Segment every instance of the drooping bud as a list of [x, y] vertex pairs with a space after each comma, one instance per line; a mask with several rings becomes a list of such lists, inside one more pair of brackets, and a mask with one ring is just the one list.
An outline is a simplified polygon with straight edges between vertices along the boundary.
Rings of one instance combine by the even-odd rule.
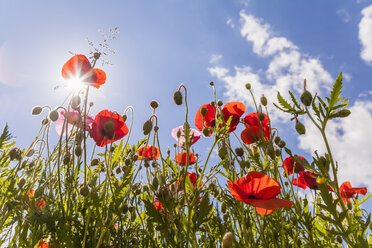
[[159, 104], [156, 100], [152, 100], [150, 103], [150, 106], [154, 109], [158, 108]]
[[44, 118], [41, 123], [43, 124], [41, 125], [47, 125], [49, 123], [49, 119], [48, 118]]
[[200, 112], [202, 116], [205, 116], [207, 113], [207, 108], [201, 108]]
[[295, 127], [297, 132], [301, 135], [305, 134], [306, 132], [305, 126], [300, 122], [296, 119], [296, 125]]
[[239, 147], [235, 149], [236, 155], [240, 157], [242, 157], [244, 154], [244, 150], [240, 147]]
[[22, 153], [20, 149], [16, 147], [13, 147], [9, 152], [9, 156], [11, 160], [21, 160], [22, 156]]
[[267, 106], [267, 102], [268, 104], [267, 99], [263, 94], [260, 99], [260, 101], [263, 106]]
[[281, 140], [279, 136], [277, 136], [274, 138], [274, 142], [277, 146], [279, 144], [280, 140]]
[[282, 140], [281, 139], [278, 145], [280, 148], [284, 148], [286, 146], [286, 142]]
[[70, 155], [68, 154], [66, 154], [63, 159], [63, 164], [66, 165], [70, 162]]
[[176, 105], [182, 105], [183, 99], [183, 97], [180, 91], [176, 91], [173, 96], [173, 99]]
[[154, 126], [154, 132], [158, 132], [159, 128], [158, 126]]
[[150, 134], [150, 131], [151, 133], [153, 127], [153, 123], [152, 123], [151, 119], [147, 120], [143, 125], [143, 134], [146, 135]]
[[224, 248], [231, 248], [233, 244], [234, 236], [232, 232], [227, 232], [223, 237], [221, 244], [221, 247]]
[[49, 116], [50, 120], [54, 122], [57, 121], [57, 120], [59, 116], [59, 114], [57, 110], [52, 110], [51, 112], [50, 110]]
[[124, 114], [122, 117], [123, 117], [123, 121], [126, 122], [127, 118], [127, 115]]
[[210, 86], [214, 86], [214, 82], [211, 81], [210, 84]]
[[100, 58], [101, 54], [102, 53], [96, 52], [93, 54], [95, 60], [98, 60]]
[[310, 92], [306, 90], [306, 79], [304, 79], [304, 90], [300, 97], [301, 102], [306, 106], [310, 106], [312, 102], [313, 96], [312, 98], [312, 94]]
[[110, 120], [106, 122], [104, 126], [104, 130], [107, 132], [111, 132], [115, 127], [115, 125], [113, 121], [111, 120]]
[[218, 100], [217, 104], [220, 108], [223, 104], [224, 103], [220, 100]]
[[77, 96], [73, 96], [71, 100], [71, 107], [74, 109], [78, 109], [79, 106], [81, 102], [81, 100], [80, 96], [76, 95]]
[[42, 111], [42, 107], [38, 106], [34, 106], [36, 107], [33, 107], [32, 111], [32, 115], [39, 115]]
[[247, 90], [250, 90], [251, 88], [251, 84], [249, 83], [248, 82], [245, 86]]
[[210, 130], [208, 128], [204, 128], [202, 132], [204, 133], [202, 134], [206, 137], [209, 137], [210, 133]]

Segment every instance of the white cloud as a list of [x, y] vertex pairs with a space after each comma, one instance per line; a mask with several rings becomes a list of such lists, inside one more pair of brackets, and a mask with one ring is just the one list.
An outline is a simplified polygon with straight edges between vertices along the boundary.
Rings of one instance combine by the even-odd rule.
[[235, 27], [235, 24], [233, 23], [231, 18], [228, 18], [226, 22], [226, 24], [233, 28]]
[[209, 61], [210, 64], [215, 64], [221, 60], [223, 56], [220, 54], [212, 54], [212, 55]]
[[343, 74], [343, 77], [344, 81], [345, 79], [345, 82], [350, 82], [352, 78], [352, 75], [348, 73], [343, 72], [342, 76]]
[[350, 20], [350, 15], [347, 11], [346, 9], [338, 9], [340, 10], [336, 10], [338, 11], [336, 12], [339, 17], [340, 17], [343, 22], [348, 23]]
[[[350, 181], [353, 186], [357, 187], [362, 185], [366, 185], [372, 189], [372, 172], [371, 168], [372, 164], [372, 154], [370, 151], [372, 136], [372, 101], [367, 101], [358, 100], [350, 107], [351, 113], [349, 117], [330, 122], [326, 129], [329, 144], [337, 162], [338, 160], [340, 184], [344, 181]], [[298, 137], [300, 148], [312, 153], [317, 149], [320, 154], [324, 154], [326, 150], [324, 143], [319, 132], [309, 119], [304, 119], [303, 122], [306, 127], [306, 134]]]
[[[253, 52], [259, 56], [270, 59], [266, 70], [253, 71], [250, 66], [234, 66], [235, 73], [229, 73], [229, 69], [222, 67], [215, 67], [209, 68], [210, 75], [215, 76], [225, 84], [226, 91], [225, 96], [230, 100], [234, 99], [247, 102], [251, 106], [252, 101], [250, 96], [245, 88], [245, 84], [249, 82], [252, 86], [252, 91], [257, 99], [263, 94], [271, 101], [275, 101], [278, 90], [284, 95], [288, 94], [288, 90], [294, 90], [295, 93], [300, 94], [303, 89], [303, 79], [307, 78], [307, 89], [313, 92], [320, 91], [324, 88], [328, 89], [330, 85], [333, 81], [330, 75], [323, 67], [320, 61], [300, 51], [299, 48], [285, 37], [275, 36], [270, 26], [261, 19], [259, 19], [242, 11], [240, 14], [242, 25], [240, 31], [242, 36], [246, 38], [250, 43], [253, 43]], [[277, 111], [271, 111], [271, 119], [288, 120], [289, 117]], [[270, 104], [269, 111], [274, 107]]]
[[359, 24], [359, 38], [361, 42], [362, 46], [361, 54], [361, 58], [368, 63], [372, 63], [372, 5], [370, 5], [362, 10], [361, 12], [363, 17], [362, 18]]

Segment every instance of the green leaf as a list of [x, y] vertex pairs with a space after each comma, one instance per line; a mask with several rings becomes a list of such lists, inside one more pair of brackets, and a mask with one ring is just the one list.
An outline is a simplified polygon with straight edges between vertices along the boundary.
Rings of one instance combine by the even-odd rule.
[[291, 105], [281, 96], [279, 92], [278, 91], [277, 98], [281, 106], [285, 109], [295, 111]]
[[329, 105], [330, 109], [340, 100], [339, 97], [342, 91], [341, 92], [342, 86], [342, 72], [341, 72], [334, 83], [333, 88], [330, 94]]
[[12, 137], [9, 131], [8, 125], [6, 123], [5, 126], [1, 135], [0, 136], [0, 149], [3, 148], [4, 145], [7, 145]]
[[300, 105], [291, 91], [288, 91], [292, 100], [292, 101], [298, 109], [301, 109], [301, 106]]

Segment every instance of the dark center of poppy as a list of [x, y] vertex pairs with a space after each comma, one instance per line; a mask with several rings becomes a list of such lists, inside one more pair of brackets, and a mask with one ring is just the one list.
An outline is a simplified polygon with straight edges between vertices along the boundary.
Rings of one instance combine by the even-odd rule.
[[102, 128], [101, 130], [101, 134], [107, 138], [108, 139], [112, 140], [114, 138], [113, 135], [114, 137], [114, 132], [112, 131], [108, 132], [104, 130], [106, 129]]
[[259, 199], [257, 196], [253, 195], [249, 195], [248, 198], [249, 199]]

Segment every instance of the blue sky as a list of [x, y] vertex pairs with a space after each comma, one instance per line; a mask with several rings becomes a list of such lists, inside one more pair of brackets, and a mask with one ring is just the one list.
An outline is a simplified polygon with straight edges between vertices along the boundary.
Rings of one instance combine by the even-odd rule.
[[[257, 97], [264, 93], [272, 103], [278, 90], [285, 94], [289, 89], [300, 95], [303, 77], [307, 77], [309, 90], [324, 96], [340, 71], [344, 73], [344, 96], [350, 97], [352, 114], [348, 119], [331, 123], [329, 127], [329, 134], [335, 156], [339, 160], [341, 177], [356, 186], [366, 185], [372, 189], [372, 154], [369, 150], [372, 138], [372, 12], [372, 2], [367, 0], [337, 1], [245, 1], [241, 0], [227, 1], [198, 0], [180, 1], [24, 1], [0, 0], [0, 126], [8, 123], [20, 147], [26, 147], [33, 139], [39, 127], [40, 118], [31, 116], [30, 111], [34, 105], [59, 106], [68, 92], [62, 88], [54, 90], [62, 81], [60, 71], [62, 66], [71, 56], [70, 52], [88, 55], [89, 48], [86, 37], [97, 43], [103, 41], [98, 29], [107, 33], [109, 29], [118, 26], [120, 33], [117, 39], [110, 43], [116, 54], [106, 58], [114, 65], [96, 66], [106, 71], [108, 79], [105, 85], [98, 90], [93, 90], [91, 97], [95, 104], [93, 114], [105, 108], [122, 112], [129, 104], [135, 108], [135, 124], [133, 141], [141, 137], [142, 123], [150, 116], [149, 102], [153, 99], [159, 100], [160, 133], [164, 148], [173, 146], [170, 129], [183, 123], [183, 112], [172, 103], [172, 95], [180, 83], [184, 83], [189, 90], [190, 120], [201, 105], [210, 101], [212, 96], [208, 81], [215, 81], [219, 97], [225, 102], [238, 99], [246, 103], [249, 111], [253, 110], [250, 98], [243, 89], [246, 82], [250, 82]], [[315, 149], [324, 152], [319, 136], [306, 119], [300, 119], [307, 126], [307, 134], [300, 137], [295, 133], [294, 123], [289, 122], [288, 116], [272, 111], [272, 119], [292, 149], [310, 159], [310, 152]], [[195, 148], [202, 155], [211, 144], [211, 140], [204, 139], [195, 144]]]

